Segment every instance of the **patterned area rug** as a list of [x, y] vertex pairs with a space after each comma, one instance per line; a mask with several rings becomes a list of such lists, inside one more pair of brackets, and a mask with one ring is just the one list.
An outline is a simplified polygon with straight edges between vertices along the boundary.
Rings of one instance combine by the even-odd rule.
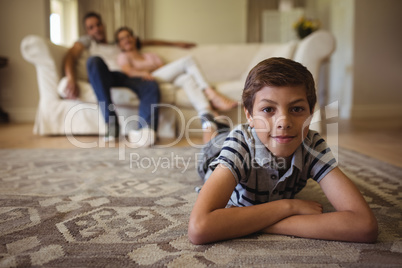
[[[378, 242], [374, 244], [347, 243], [306, 239], [287, 236], [256, 234], [240, 239], [200, 246], [193, 246], [187, 239], [187, 227], [189, 215], [197, 196], [193, 189], [201, 183], [195, 170], [198, 148], [184, 148], [135, 150], [131, 149], [122, 152], [117, 149], [42, 149], [0, 150], [0, 267], [120, 267], [124, 266], [135, 267], [204, 267], [208, 266], [219, 267], [324, 267], [402, 267], [402, 169], [378, 161], [347, 150], [339, 150], [339, 160], [341, 167], [357, 185], [375, 213], [379, 222], [380, 230]], [[299, 197], [313, 199], [323, 203], [326, 211], [333, 210], [318, 186], [313, 182], [300, 193]]]

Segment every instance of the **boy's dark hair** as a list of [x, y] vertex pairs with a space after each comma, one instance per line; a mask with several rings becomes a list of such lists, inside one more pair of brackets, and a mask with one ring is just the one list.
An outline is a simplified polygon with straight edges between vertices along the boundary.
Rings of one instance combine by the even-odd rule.
[[253, 107], [256, 93], [264, 87], [267, 86], [281, 87], [286, 86], [305, 86], [307, 98], [309, 105], [310, 113], [312, 113], [317, 99], [316, 95], [315, 84], [313, 77], [309, 70], [306, 67], [299, 63], [289, 59], [277, 57], [273, 57], [265, 60], [256, 65], [249, 73], [247, 78], [245, 84], [242, 96], [243, 105], [252, 116]]
[[[114, 35], [115, 43], [118, 44], [119, 42], [118, 38], [118, 34], [122, 31], [126, 31], [132, 36], [134, 36], [134, 33], [132, 29], [126, 26], [122, 26], [115, 31]], [[139, 51], [141, 49], [142, 45], [141, 41], [140, 41], [139, 37], [135, 37], [136, 41], [136, 47]]]
[[85, 23], [88, 18], [93, 17], [97, 18], [101, 24], [103, 24], [102, 19], [100, 15], [101, 14], [99, 14], [95, 12], [88, 12], [88, 14], [87, 12], [83, 18], [83, 22], [82, 20], [83, 24], [85, 30]]

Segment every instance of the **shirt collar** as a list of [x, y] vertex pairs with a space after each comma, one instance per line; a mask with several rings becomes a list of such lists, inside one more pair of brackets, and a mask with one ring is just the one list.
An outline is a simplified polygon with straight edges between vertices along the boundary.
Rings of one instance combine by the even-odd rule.
[[261, 141], [259, 138], [255, 129], [250, 127], [251, 129], [251, 133], [254, 139], [254, 144], [253, 144], [255, 152], [255, 160], [257, 164], [263, 167], [267, 167], [267, 166], [271, 167], [271, 168], [276, 166], [276, 163], [275, 158], [272, 154]]
[[293, 155], [291, 162], [291, 167], [295, 167], [301, 170], [303, 165], [303, 160], [302, 143], [296, 150], [294, 154]]

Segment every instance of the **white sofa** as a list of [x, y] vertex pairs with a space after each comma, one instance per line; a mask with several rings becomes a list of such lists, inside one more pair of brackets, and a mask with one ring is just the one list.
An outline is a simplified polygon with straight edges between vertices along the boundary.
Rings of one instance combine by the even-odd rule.
[[[145, 47], [144, 50], [155, 52], [168, 62], [190, 54], [195, 58], [208, 81], [220, 92], [227, 96], [240, 101], [245, 79], [250, 69], [263, 59], [279, 56], [289, 58], [299, 62], [306, 66], [312, 73], [318, 86], [319, 71], [323, 61], [329, 58], [335, 47], [335, 40], [329, 32], [319, 30], [302, 40], [279, 44], [254, 43], [248, 44], [199, 45], [191, 49], [183, 49], [171, 47]], [[101, 112], [97, 105], [96, 98], [87, 79], [85, 67], [86, 55], [82, 56], [78, 65], [79, 85], [81, 89], [80, 100], [69, 100], [63, 99], [59, 96], [58, 89], [63, 87], [63, 60], [68, 48], [53, 44], [48, 40], [32, 34], [24, 38], [21, 44], [21, 51], [24, 58], [29, 62], [35, 65], [40, 95], [34, 129], [34, 134], [45, 135], [77, 135], [104, 134], [106, 129]], [[183, 90], [169, 83], [161, 84], [161, 104], [159, 120], [158, 136], [170, 138], [177, 137], [181, 135], [196, 135], [199, 128], [199, 121], [196, 113]], [[137, 123], [131, 120], [137, 114], [139, 101], [136, 95], [126, 88], [112, 88], [112, 98], [116, 106], [123, 133], [136, 127]], [[244, 122], [243, 108], [239, 107], [224, 113], [230, 119], [233, 124]]]

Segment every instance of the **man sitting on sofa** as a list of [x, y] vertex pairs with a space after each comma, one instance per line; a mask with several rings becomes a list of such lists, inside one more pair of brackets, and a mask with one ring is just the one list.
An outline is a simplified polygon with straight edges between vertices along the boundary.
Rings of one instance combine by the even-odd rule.
[[[83, 21], [87, 35], [80, 37], [69, 50], [65, 59], [65, 72], [68, 79], [67, 85], [65, 90], [66, 98], [73, 99], [77, 98], [79, 94], [75, 67], [78, 60], [84, 50], [88, 50], [90, 56], [87, 62], [88, 77], [97, 97], [101, 110], [108, 127], [108, 132], [105, 138], [109, 140], [119, 137], [119, 127], [117, 118], [111, 98], [111, 87], [127, 87], [137, 94], [140, 100], [139, 115], [139, 135], [144, 134], [147, 138], [150, 133], [154, 133], [157, 129], [158, 117], [158, 110], [152, 105], [159, 103], [160, 96], [158, 84], [154, 81], [145, 80], [138, 77], [129, 77], [120, 72], [115, 61], [116, 56], [121, 51], [113, 44], [108, 44], [106, 37], [106, 31], [100, 15], [91, 11], [85, 15]], [[170, 42], [155, 40], [141, 41], [141, 45], [166, 45], [187, 48], [193, 47], [196, 44], [183, 42]], [[135, 141], [134, 147], [143, 147], [152, 145], [155, 141], [155, 135], [146, 139], [142, 138]]]

